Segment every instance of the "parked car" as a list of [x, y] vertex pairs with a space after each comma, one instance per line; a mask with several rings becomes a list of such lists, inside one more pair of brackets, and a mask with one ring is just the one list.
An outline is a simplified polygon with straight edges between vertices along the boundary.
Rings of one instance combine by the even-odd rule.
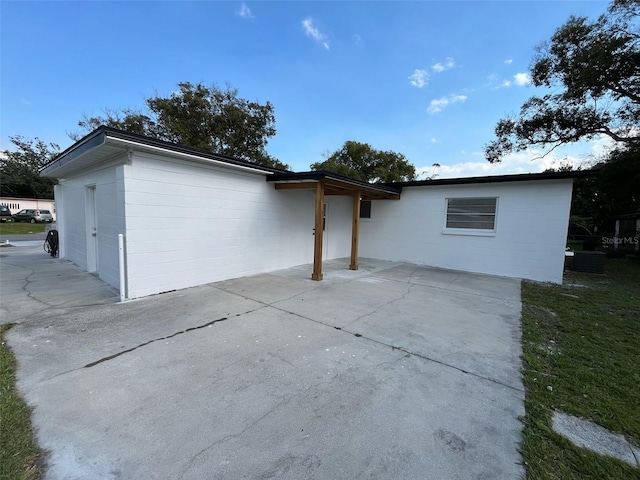
[[15, 222], [22, 222], [39, 223], [43, 222], [50, 223], [54, 220], [49, 210], [24, 209], [19, 212], [11, 216]]
[[0, 222], [9, 222], [12, 220], [12, 216], [10, 210], [7, 206], [1, 205], [0, 206]]

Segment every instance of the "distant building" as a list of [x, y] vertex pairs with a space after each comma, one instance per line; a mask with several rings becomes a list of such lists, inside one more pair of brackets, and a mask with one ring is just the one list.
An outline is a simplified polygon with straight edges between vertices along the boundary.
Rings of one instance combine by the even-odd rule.
[[16, 198], [18, 197], [0, 197], [0, 204], [8, 207], [13, 215], [23, 209], [42, 209], [49, 210], [53, 216], [55, 222], [56, 218], [56, 212], [55, 201], [50, 199]]

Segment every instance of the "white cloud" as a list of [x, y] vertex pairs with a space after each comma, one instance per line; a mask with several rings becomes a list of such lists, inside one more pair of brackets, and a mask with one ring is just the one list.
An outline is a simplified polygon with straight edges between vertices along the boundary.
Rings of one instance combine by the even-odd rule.
[[525, 86], [531, 83], [531, 78], [529, 74], [527, 73], [517, 73], [517, 74], [513, 76], [514, 82], [516, 85], [521, 86]]
[[419, 69], [415, 69], [413, 74], [408, 77], [412, 86], [419, 88], [421, 88], [428, 84], [429, 77], [429, 73], [427, 71]]
[[434, 137], [433, 136], [430, 140], [430, 143], [434, 144], [439, 143], [437, 139]]
[[359, 45], [362, 43], [362, 39], [361, 35], [357, 34], [353, 34], [352, 37], [354, 39], [354, 43], [357, 45]]
[[[469, 154], [475, 159], [448, 165], [442, 165], [436, 170], [437, 178], [452, 178], [533, 173], [539, 173], [550, 168], [568, 164], [575, 168], [579, 167], [588, 168], [594, 163], [592, 155], [602, 150], [610, 142], [606, 139], [596, 139], [588, 143], [589, 153], [569, 155], [557, 155], [553, 152], [543, 157], [544, 151], [534, 149], [513, 153], [505, 157], [500, 163], [492, 164], [485, 160], [483, 152], [473, 152]], [[419, 177], [432, 174], [432, 166], [416, 167]], [[465, 156], [464, 150], [460, 153]]]
[[310, 16], [302, 21], [302, 25], [305, 31], [306, 35], [312, 38], [317, 42], [321, 44], [326, 50], [330, 50], [326, 35], [319, 31], [318, 28], [313, 25], [313, 21]]
[[445, 108], [449, 105], [455, 103], [462, 103], [467, 100], [467, 96], [463, 95], [453, 94], [446, 97], [442, 97], [438, 99], [431, 100], [431, 101], [427, 110], [428, 114], [434, 114], [439, 113]]
[[498, 90], [502, 88], [508, 88], [512, 86], [512, 82], [509, 80], [504, 80], [500, 81], [500, 78], [496, 74], [492, 74], [487, 77], [487, 82], [483, 86], [491, 89], [492, 90]]
[[239, 11], [236, 12], [240, 17], [245, 18], [255, 18], [254, 15], [248, 6], [243, 2], [241, 2], [241, 6]]
[[433, 64], [431, 68], [434, 72], [439, 73], [450, 69], [454, 67], [455, 66], [455, 62], [453, 58], [449, 57], [447, 57], [443, 63], [437, 62], [439, 63]]
[[507, 59], [503, 62], [506, 64], [511, 64], [513, 63], [513, 59]]

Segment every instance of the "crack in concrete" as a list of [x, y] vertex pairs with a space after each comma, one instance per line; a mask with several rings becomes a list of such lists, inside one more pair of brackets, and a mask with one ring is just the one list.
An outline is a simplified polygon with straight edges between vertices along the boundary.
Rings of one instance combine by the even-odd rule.
[[[414, 356], [458, 371], [520, 392], [525, 390], [488, 377], [484, 376], [407, 349], [381, 341], [341, 327], [307, 317], [273, 305], [284, 300], [281, 299], [268, 303], [234, 292], [211, 285], [212, 287], [224, 292], [261, 304], [259, 308], [236, 314], [236, 317], [254, 312], [266, 307], [270, 307], [285, 313], [328, 327], [344, 332], [357, 338], [361, 338], [394, 350], [400, 351], [410, 356]], [[90, 363], [80, 368], [71, 370], [55, 375], [50, 379], [84, 368], [89, 368], [131, 352], [150, 344], [203, 328], [228, 319], [228, 317], [223, 317], [201, 325], [185, 329], [170, 335], [150, 340], [128, 349], [100, 359]], [[372, 315], [381, 309], [395, 302], [405, 299], [414, 286], [421, 286], [410, 281], [404, 282], [390, 279], [397, 282], [410, 284], [407, 290], [401, 297], [392, 300], [377, 308], [373, 311], [362, 316], [346, 325], [348, 326], [363, 318]], [[304, 292], [288, 297], [294, 298]]]
[[421, 287], [447, 291], [448, 292], [453, 292], [460, 294], [484, 298], [488, 298], [505, 301], [505, 298], [490, 295], [483, 293], [475, 293], [470, 291], [458, 290], [454, 288], [449, 288], [461, 277], [458, 275], [444, 286], [439, 286], [421, 283], [413, 279], [413, 275], [417, 269], [416, 267], [407, 280], [401, 280], [394, 278], [390, 278], [380, 275], [380, 278], [390, 281], [400, 283], [409, 283], [409, 284]]
[[153, 339], [130, 348], [100, 359], [85, 365], [81, 368], [90, 368], [99, 364], [118, 357], [124, 354], [129, 353], [147, 345], [160, 341], [172, 338], [189, 332], [207, 327], [216, 323], [224, 321], [228, 319], [228, 317], [222, 317], [220, 318], [195, 327], [191, 327], [160, 338]]
[[[241, 294], [221, 289], [220, 290], [261, 304], [315, 323], [352, 335], [395, 350], [450, 368], [454, 369], [462, 373], [520, 392], [524, 392], [524, 388], [520, 388], [515, 386], [504, 383], [498, 380], [475, 373], [456, 366], [401, 347], [386, 343], [350, 330], [318, 320], [313, 319], [305, 316], [274, 305], [275, 303], [279, 303], [281, 299], [271, 304], [267, 303], [245, 296]], [[377, 310], [389, 304], [400, 300], [406, 297], [413, 286], [422, 286], [419, 284], [414, 284], [410, 282], [397, 282], [402, 283], [407, 283], [410, 285], [408, 290], [401, 298], [395, 299], [380, 307]], [[363, 316], [371, 315], [374, 312]]]
[[64, 310], [68, 309], [81, 308], [104, 305], [112, 302], [106, 302], [65, 306], [75, 300], [70, 300], [59, 305], [52, 304], [38, 298], [34, 293], [30, 291], [29, 286], [33, 282], [30, 278], [37, 273], [35, 270], [25, 267], [25, 266], [8, 262], [3, 262], [14, 267], [29, 271], [28, 275], [24, 279], [24, 284], [20, 289], [26, 293], [26, 297], [36, 302], [45, 306], [45, 308], [18, 318], [12, 320], [11, 323], [18, 325], [22, 324], [24, 321], [28, 320], [34, 316], [52, 309], [59, 309]]
[[407, 291], [403, 293], [401, 297], [394, 299], [376, 308], [371, 312], [362, 315], [354, 320], [349, 322], [339, 329], [342, 329], [351, 325], [357, 322], [362, 319], [373, 315], [378, 312], [382, 309], [394, 303], [405, 299], [407, 295], [411, 293], [412, 288], [417, 285], [409, 283]]
[[[363, 338], [370, 341], [410, 355], [450, 368], [454, 369], [462, 373], [473, 376], [480, 379], [488, 381], [519, 392], [523, 392], [526, 390], [502, 382], [498, 380], [475, 373], [445, 362], [427, 356], [416, 352], [411, 351], [403, 347], [393, 345], [371, 338], [360, 335]], [[358, 336], [359, 334], [352, 333], [345, 330], [348, 333]]]
[[[102, 358], [93, 362], [88, 363], [82, 367], [72, 369], [65, 371], [44, 379], [45, 382], [67, 374], [84, 369], [93, 367], [101, 363], [111, 360], [120, 356], [126, 354], [153, 343], [168, 339], [197, 330], [208, 327], [216, 323], [227, 320], [231, 317], [222, 317], [220, 318], [194, 327], [190, 327], [172, 334], [147, 341], [130, 348]], [[266, 307], [262, 306], [261, 307], [233, 315], [236, 317], [257, 311]]]
[[[302, 291], [285, 298], [279, 299], [271, 303], [268, 303], [257, 300], [242, 294], [243, 293], [236, 292], [222, 288], [213, 283], [214, 284], [206, 284], [210, 287], [218, 290], [223, 292], [238, 296], [245, 299], [260, 303], [264, 305], [270, 306], [276, 303], [281, 302], [287, 301], [293, 299], [310, 291], [316, 288], [312, 286]], [[285, 277], [278, 277], [281, 278], [287, 278]], [[270, 275], [276, 277], [278, 276], [272, 275]]]
[[33, 276], [36, 272], [32, 269], [31, 272], [25, 279], [25, 283], [22, 288], [23, 291], [26, 292], [28, 298], [29, 298], [48, 307], [52, 307], [54, 306], [36, 297], [34, 295], [28, 288], [29, 286], [32, 282], [29, 277]]

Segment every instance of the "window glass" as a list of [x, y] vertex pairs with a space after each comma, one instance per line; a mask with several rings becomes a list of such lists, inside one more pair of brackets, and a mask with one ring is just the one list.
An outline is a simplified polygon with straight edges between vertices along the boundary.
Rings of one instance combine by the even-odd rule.
[[371, 206], [372, 202], [370, 201], [365, 200], [360, 202], [360, 218], [363, 219], [370, 219], [371, 217]]
[[493, 197], [487, 198], [451, 198], [447, 199], [447, 209], [446, 228], [488, 230], [495, 230], [495, 221], [497, 198]]

